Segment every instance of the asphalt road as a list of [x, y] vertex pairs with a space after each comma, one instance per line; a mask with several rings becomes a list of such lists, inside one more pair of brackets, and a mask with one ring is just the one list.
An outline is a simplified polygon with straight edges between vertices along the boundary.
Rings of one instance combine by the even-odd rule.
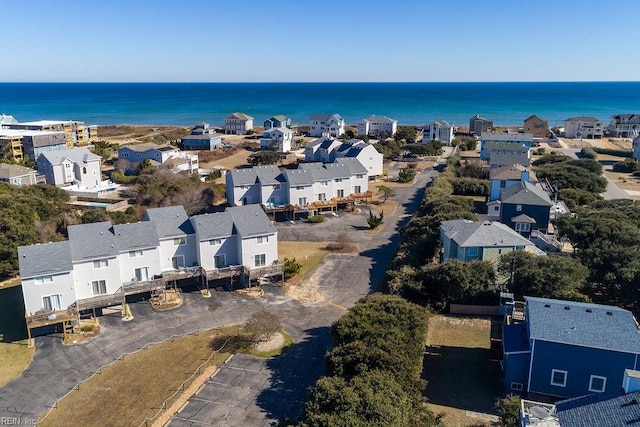
[[266, 305], [283, 320], [284, 328], [297, 341], [282, 357], [266, 360], [244, 355], [234, 356], [186, 406], [172, 422], [172, 426], [198, 424], [202, 417], [214, 425], [271, 425], [285, 418], [297, 418], [308, 395], [308, 390], [324, 372], [324, 355], [331, 345], [330, 325], [344, 313], [344, 308], [353, 306], [360, 298], [377, 289], [398, 243], [397, 229], [406, 224], [422, 199], [424, 187], [438, 172], [427, 170], [417, 176], [415, 184], [411, 187], [396, 189], [397, 210], [385, 214], [385, 224], [378, 234], [352, 232], [366, 227], [366, 211], [360, 215], [345, 214], [317, 226], [299, 223], [279, 225], [280, 239], [334, 241], [339, 233], [346, 231], [361, 250], [358, 255], [328, 255], [333, 267], [329, 270], [318, 269], [322, 291], [327, 296], [322, 303], [302, 305], [285, 296], [278, 287], [266, 287], [264, 297], [257, 299], [244, 299], [224, 291], [216, 291], [211, 298], [205, 299], [197, 292], [184, 294], [185, 302], [180, 308], [166, 312], [155, 312], [146, 301], [131, 303], [134, 321], [123, 323], [119, 314], [101, 316], [102, 334], [83, 345], [63, 346], [59, 333], [36, 338], [36, 350], [33, 361], [22, 376], [0, 389], [0, 417], [17, 417], [25, 424], [43, 413], [77, 384], [87, 378], [100, 367], [117, 359], [121, 354], [135, 351], [150, 343], [200, 330], [242, 323], [253, 313]]

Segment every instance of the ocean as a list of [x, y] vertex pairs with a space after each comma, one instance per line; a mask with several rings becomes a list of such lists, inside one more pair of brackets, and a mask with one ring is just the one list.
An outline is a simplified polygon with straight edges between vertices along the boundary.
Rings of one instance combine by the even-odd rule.
[[291, 117], [294, 123], [307, 124], [309, 115], [319, 113], [339, 113], [350, 125], [371, 114], [385, 115], [403, 124], [420, 125], [439, 118], [457, 125], [467, 125], [470, 117], [476, 114], [492, 119], [496, 125], [522, 125], [523, 120], [533, 114], [549, 121], [550, 126], [561, 125], [565, 119], [574, 116], [593, 116], [608, 123], [612, 115], [624, 113], [640, 113], [640, 82], [523, 82], [519, 83], [0, 83], [0, 113], [12, 115], [20, 122], [39, 120], [76, 120], [99, 125], [120, 124], [177, 125], [190, 126], [201, 121], [220, 127], [228, 114], [238, 111], [254, 116], [256, 124], [260, 124], [268, 117], [279, 114]]

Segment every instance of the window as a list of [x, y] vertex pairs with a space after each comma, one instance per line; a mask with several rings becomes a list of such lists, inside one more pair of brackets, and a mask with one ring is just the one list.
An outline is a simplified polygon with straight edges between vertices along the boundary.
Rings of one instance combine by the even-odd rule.
[[595, 392], [600, 393], [605, 391], [606, 383], [606, 377], [605, 377], [593, 375], [590, 376], [589, 391], [591, 392]]
[[268, 243], [268, 237], [270, 236], [266, 235], [268, 236], [261, 236], [257, 237], [257, 243], [259, 244]]
[[515, 226], [515, 231], [522, 232], [529, 232], [531, 228], [531, 224], [529, 223], [516, 223]]
[[222, 244], [222, 239], [218, 238], [215, 238], [208, 241], [211, 246], [220, 245]]
[[356, 177], [358, 179], [363, 179], [364, 177], [364, 175], [362, 174], [357, 174]]
[[215, 255], [214, 258], [214, 268], [222, 268], [226, 267], [226, 256], [223, 254], [219, 254], [221, 255]]
[[522, 212], [522, 205], [516, 205], [516, 211], [520, 212], [521, 210]]
[[340, 178], [336, 178], [335, 181], [337, 183], [341, 183], [342, 181], [342, 179]]
[[87, 168], [85, 167], [83, 167], [83, 174], [87, 174]]
[[280, 190], [280, 184], [274, 184], [273, 186], [273, 190]]
[[105, 294], [107, 293], [106, 288], [106, 281], [104, 280], [100, 280], [98, 281], [93, 281], [92, 283], [92, 287], [93, 295], [100, 295]]
[[563, 387], [567, 386], [566, 385], [567, 375], [567, 371], [552, 369], [551, 378], [551, 385]]
[[265, 265], [266, 263], [266, 255], [264, 254], [258, 254], [254, 256], [254, 259], [255, 267], [260, 267]]
[[501, 188], [505, 188], [506, 186], [506, 181], [502, 180], [500, 182], [500, 186]]
[[147, 281], [149, 280], [148, 267], [143, 267], [139, 268], [135, 268], [135, 277], [137, 281]]
[[304, 186], [296, 186], [296, 190], [304, 190]]
[[342, 190], [337, 190], [337, 197], [342, 198], [344, 197], [344, 190], [340, 189]]
[[354, 186], [354, 193], [361, 193], [361, 186]]
[[306, 197], [302, 197], [298, 199], [300, 200], [299, 201], [298, 205], [301, 206], [305, 206], [307, 203], [307, 199]]
[[523, 390], [523, 385], [522, 383], [512, 382], [511, 384], [511, 388], [512, 390], [521, 391]]
[[129, 251], [129, 256], [130, 258], [142, 256], [143, 255], [143, 251], [141, 250], [132, 250], [134, 251]]
[[173, 241], [175, 246], [181, 245], [185, 245], [186, 243], [186, 237], [183, 236], [183, 237], [174, 238]]
[[93, 267], [96, 268], [103, 268], [108, 267], [108, 259], [102, 259], [98, 260], [94, 260], [93, 263]]
[[185, 267], [184, 255], [179, 255], [177, 256], [172, 257], [172, 268], [175, 270], [180, 269]]
[[325, 193], [321, 193], [319, 194], [318, 195], [318, 200], [321, 201], [326, 201], [326, 195]]
[[49, 283], [53, 282], [53, 276], [39, 276], [41, 277], [36, 277], [35, 280], [34, 278], [35, 284], [40, 284]]
[[474, 257], [478, 256], [479, 250], [478, 252], [478, 247], [469, 247], [467, 252], [468, 256]]
[[43, 305], [46, 310], [60, 310], [61, 308], [60, 296], [59, 294], [57, 295], [43, 296], [42, 301], [43, 299]]

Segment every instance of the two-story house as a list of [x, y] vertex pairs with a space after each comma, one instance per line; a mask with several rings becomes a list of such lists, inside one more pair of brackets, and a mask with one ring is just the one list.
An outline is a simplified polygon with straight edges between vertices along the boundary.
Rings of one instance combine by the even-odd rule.
[[577, 397], [597, 393], [605, 393], [620, 390], [623, 386], [624, 372], [628, 369], [637, 370], [640, 353], [640, 336], [636, 319], [630, 311], [612, 306], [542, 298], [526, 297], [524, 303], [516, 303], [506, 314], [503, 329], [503, 364], [505, 389], [508, 393], [525, 394], [534, 399], [540, 395], [556, 399]]
[[492, 201], [500, 199], [500, 192], [505, 188], [522, 181], [537, 182], [537, 178], [534, 173], [530, 171], [525, 167], [519, 164], [512, 164], [490, 170], [489, 176], [490, 182], [490, 192], [488, 201]]
[[549, 128], [548, 121], [542, 119], [535, 115], [531, 115], [531, 116], [524, 120], [524, 132], [532, 134], [534, 138], [547, 138], [551, 135]]
[[[513, 146], [517, 146], [530, 148], [533, 147], [533, 134], [529, 133], [517, 133], [495, 132], [484, 132], [480, 137], [480, 158], [483, 160], [490, 160], [492, 150], [503, 147], [510, 148]], [[508, 164], [518, 163], [519, 162], [512, 162]], [[519, 163], [525, 165], [529, 163]]]
[[310, 116], [309, 123], [310, 132], [309, 135], [313, 137], [321, 137], [325, 136], [332, 137], [339, 137], [343, 135], [345, 131], [345, 120], [338, 114], [315, 114]]
[[246, 114], [239, 112], [234, 112], [225, 118], [225, 122], [224, 127], [225, 134], [231, 134], [244, 135], [253, 130], [253, 120], [254, 118]]
[[284, 127], [290, 129], [292, 125], [291, 119], [283, 115], [277, 115], [269, 118], [264, 121], [263, 126], [265, 131], [272, 128], [280, 128]]
[[88, 189], [96, 188], [101, 182], [101, 168], [102, 158], [92, 153], [86, 147], [81, 147], [68, 150], [54, 151], [43, 152], [37, 159], [37, 168], [39, 173], [45, 176], [46, 182], [53, 185], [60, 186], [75, 184]]
[[357, 123], [358, 133], [360, 135], [369, 135], [377, 138], [380, 137], [391, 137], [397, 132], [397, 120], [391, 119], [385, 116], [379, 116], [373, 115], [361, 120]]
[[287, 153], [291, 151], [293, 132], [292, 130], [286, 127], [273, 127], [265, 130], [263, 136], [260, 140], [260, 147], [265, 150], [269, 150], [281, 153]]
[[154, 166], [161, 165], [168, 167], [175, 172], [186, 171], [190, 173], [197, 172], [199, 167], [198, 156], [194, 154], [190, 154], [182, 151], [178, 148], [169, 144], [159, 145], [152, 143], [144, 143], [135, 145], [123, 146], [118, 149], [118, 159], [126, 160], [132, 163], [138, 163], [147, 159], [151, 161]]
[[580, 116], [566, 119], [564, 122], [564, 135], [568, 138], [591, 139], [598, 138], [602, 138], [604, 134], [604, 127], [603, 122], [593, 117]]
[[190, 134], [181, 138], [181, 142], [183, 145], [184, 150], [211, 150], [223, 144], [223, 140], [222, 135], [217, 134], [210, 126], [208, 123], [200, 122], [194, 126]]
[[553, 203], [544, 189], [535, 183], [527, 181], [520, 181], [512, 185], [502, 189], [500, 195], [500, 222], [508, 226], [524, 236], [528, 238], [533, 230], [540, 230], [547, 234], [548, 229], [551, 209]]
[[17, 186], [23, 186], [38, 184], [37, 171], [23, 166], [12, 164], [0, 163], [0, 182], [5, 182]]
[[494, 126], [493, 124], [493, 120], [484, 118], [477, 114], [469, 119], [469, 133], [474, 134], [479, 136], [483, 133], [488, 132], [492, 130]]
[[610, 135], [618, 137], [635, 137], [640, 131], [640, 114], [621, 114], [613, 116], [607, 130]]
[[431, 141], [438, 140], [444, 144], [444, 145], [451, 146], [453, 142], [454, 136], [454, 126], [443, 120], [437, 120], [432, 122], [428, 123], [424, 126], [423, 131], [422, 143], [427, 143]]
[[440, 227], [441, 243], [443, 247], [441, 261], [444, 262], [450, 259], [456, 259], [464, 262], [477, 260], [488, 261], [498, 261], [501, 255], [516, 250], [527, 250], [540, 254], [533, 243], [505, 225], [495, 221], [472, 221], [464, 219], [443, 221]]

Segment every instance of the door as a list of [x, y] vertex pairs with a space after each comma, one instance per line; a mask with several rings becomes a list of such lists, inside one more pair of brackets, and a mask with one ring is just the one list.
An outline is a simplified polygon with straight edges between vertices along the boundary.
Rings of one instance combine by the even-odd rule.
[[337, 190], [337, 197], [339, 198], [343, 198], [344, 196], [344, 190], [340, 189], [342, 190]]
[[221, 255], [215, 255], [214, 258], [214, 267], [218, 269], [218, 268], [222, 268], [226, 267], [226, 256], [223, 254], [219, 254]]
[[175, 270], [180, 269], [185, 267], [185, 263], [183, 254], [182, 255], [176, 256], [172, 257], [172, 268]]
[[148, 267], [144, 267], [140, 268], [136, 268], [135, 271], [135, 276], [136, 280], [140, 282], [149, 280]]
[[60, 295], [51, 295], [49, 296], [44, 296], [43, 299], [43, 304], [44, 308], [51, 311], [60, 310], [61, 308]]

